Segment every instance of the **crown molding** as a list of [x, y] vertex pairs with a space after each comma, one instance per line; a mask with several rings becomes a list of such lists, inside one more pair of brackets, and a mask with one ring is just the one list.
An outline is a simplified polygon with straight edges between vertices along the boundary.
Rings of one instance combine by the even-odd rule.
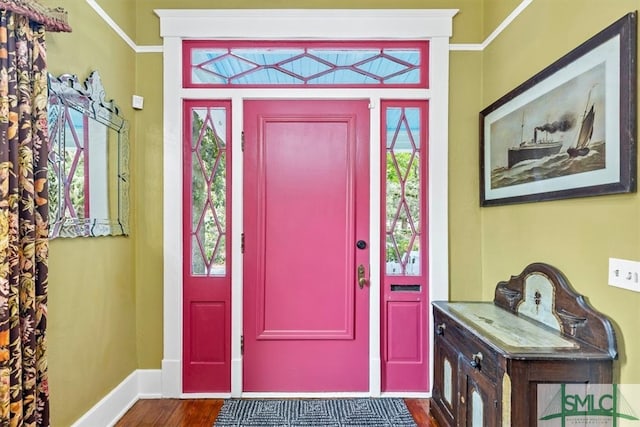
[[481, 45], [481, 50], [483, 50], [505, 29], [535, 0], [523, 0], [498, 26], [485, 40]]
[[[534, 0], [523, 0], [498, 26], [481, 44], [449, 44], [449, 51], [482, 51], [488, 47], [490, 43], [516, 19]], [[125, 43], [129, 46], [137, 53], [163, 53], [163, 45], [145, 45], [141, 46], [137, 45], [107, 13], [102, 7], [97, 4], [96, 0], [85, 0], [103, 20], [122, 38]], [[264, 14], [264, 10], [256, 11], [259, 17]]]
[[101, 6], [97, 4], [96, 0], [86, 0], [87, 4], [110, 26], [135, 53], [151, 53], [162, 52], [162, 46], [155, 46], [151, 45], [147, 46], [138, 46], [125, 32], [107, 13]]
[[452, 51], [481, 51], [484, 49], [483, 44], [450, 44], [449, 46], [449, 50]]

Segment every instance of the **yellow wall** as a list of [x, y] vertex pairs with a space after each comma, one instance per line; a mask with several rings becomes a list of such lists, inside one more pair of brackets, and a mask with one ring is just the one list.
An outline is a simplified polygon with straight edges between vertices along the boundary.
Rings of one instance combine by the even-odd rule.
[[502, 24], [506, 17], [514, 11], [522, 2], [522, 0], [483, 0], [482, 26], [483, 34], [483, 40], [487, 38], [491, 33], [495, 31], [498, 26]]
[[449, 223], [450, 285], [449, 296], [451, 300], [479, 300], [482, 296], [482, 285], [481, 281], [482, 261], [480, 250], [481, 234], [482, 230], [480, 220], [477, 171], [479, 162], [478, 137], [478, 113], [480, 109], [481, 89], [482, 52], [451, 52], [450, 59], [449, 155], [448, 167], [449, 171]]
[[[636, 194], [598, 197], [480, 209], [478, 191], [478, 111], [637, 5], [637, 0], [536, 0], [484, 51], [451, 51], [450, 78], [449, 179], [450, 297], [455, 300], [491, 299], [495, 283], [517, 273], [531, 261], [547, 261], [564, 271], [578, 291], [587, 295], [595, 307], [614, 318], [619, 336], [623, 382], [639, 382], [640, 343], [633, 343], [640, 295], [606, 286], [607, 257], [640, 259], [640, 200]], [[179, 178], [162, 176], [162, 55], [158, 53], [135, 53], [81, 0], [47, 0], [46, 4], [62, 6], [69, 11], [73, 34], [50, 34], [47, 52], [52, 73], [71, 72], [85, 77], [92, 69], [100, 69], [108, 96], [114, 98], [131, 120], [132, 162], [132, 235], [128, 238], [54, 240], [51, 245], [50, 274], [50, 361], [53, 425], [67, 425], [80, 416], [135, 369], [158, 369], [162, 359], [162, 180]], [[453, 43], [480, 43], [521, 2], [517, 0], [350, 0], [239, 0], [228, 5], [237, 8], [460, 8], [454, 20]], [[159, 22], [152, 9], [210, 7], [210, 0], [137, 0], [135, 10], [129, 0], [98, 0], [139, 46], [160, 45]], [[129, 107], [132, 93], [145, 97], [145, 109], [135, 112]]]
[[[52, 426], [68, 426], [80, 417], [137, 368], [135, 287], [134, 282], [134, 237], [100, 237], [96, 238], [54, 239], [50, 243], [48, 330]], [[131, 95], [134, 91], [135, 54], [83, 0], [55, 0], [55, 4], [68, 10], [73, 33], [47, 33], [47, 53], [50, 72], [55, 75], [66, 73], [76, 74], [83, 81], [91, 71], [99, 69], [108, 99], [114, 99], [130, 122], [131, 134], [135, 135], [134, 115], [130, 105]], [[136, 234], [136, 221], [132, 214], [132, 236]], [[132, 167], [132, 177], [135, 182], [137, 175], [137, 167]], [[135, 140], [132, 136], [133, 157], [135, 162]], [[50, 0], [47, 5], [54, 5], [54, 0]], [[135, 200], [135, 188], [131, 195]]]
[[[136, 24], [137, 16], [135, 12], [135, 3], [131, 0], [110, 0], [104, 1], [96, 1], [99, 5], [118, 25], [130, 39], [135, 40], [136, 32]], [[47, 0], [52, 2], [55, 0]]]
[[[219, 2], [213, 6], [210, 0], [137, 0], [137, 37], [136, 42], [140, 45], [162, 45], [162, 40], [159, 34], [159, 20], [153, 12], [154, 9], [246, 9], [324, 9], [409, 9], [414, 8], [425, 9], [429, 8], [440, 9], [459, 9], [460, 11], [454, 20], [454, 33], [452, 41], [459, 43], [467, 43], [478, 42], [482, 33], [481, 21], [482, 1], [478, 0], [337, 0], [237, 0], [223, 4]], [[108, 3], [105, 0], [100, 3]]]
[[[178, 177], [163, 177], [163, 140], [162, 117], [163, 106], [162, 89], [162, 54], [138, 54], [136, 60], [137, 67], [140, 71], [136, 76], [136, 92], [145, 97], [145, 109], [136, 113], [136, 124], [137, 130], [135, 139], [140, 148], [140, 157], [135, 163], [137, 179], [133, 182], [138, 196], [134, 202], [134, 208], [140, 221], [134, 231], [136, 239], [136, 288], [137, 302], [136, 307], [139, 368], [161, 368], [162, 353], [163, 313], [163, 234], [162, 229], [163, 179], [182, 179]], [[182, 203], [178, 196], [174, 203]]]
[[[640, 260], [640, 195], [634, 194], [603, 196], [481, 209], [481, 240], [483, 297], [490, 300], [495, 283], [521, 271], [524, 266], [533, 261], [542, 261], [555, 265], [563, 271], [578, 292], [587, 296], [592, 305], [613, 319], [618, 337], [621, 374], [618, 380], [624, 383], [640, 383], [640, 341], [635, 339], [640, 323], [637, 313], [640, 305], [640, 294], [607, 286], [608, 257], [613, 257]], [[483, 57], [483, 106], [488, 105], [498, 98], [624, 15], [638, 7], [638, 2], [630, 0], [605, 1], [593, 0], [535, 0], [501, 36], [485, 50]], [[469, 179], [476, 178], [477, 170], [467, 171]]]

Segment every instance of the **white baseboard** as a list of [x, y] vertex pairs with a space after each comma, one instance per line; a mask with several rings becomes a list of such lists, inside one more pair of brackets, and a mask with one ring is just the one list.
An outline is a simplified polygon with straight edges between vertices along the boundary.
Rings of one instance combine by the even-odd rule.
[[388, 398], [394, 397], [399, 398], [417, 398], [422, 399], [431, 398], [432, 396], [431, 392], [382, 392], [379, 397]]
[[113, 426], [126, 412], [135, 402], [141, 398], [149, 399], [162, 397], [161, 376], [161, 370], [137, 370], [132, 373], [71, 426], [74, 427]]
[[182, 392], [182, 373], [180, 360], [174, 359], [162, 359], [161, 380], [162, 386], [161, 391], [164, 398], [179, 398]]
[[148, 369], [144, 370], [140, 369], [136, 371], [138, 375], [138, 397], [146, 399], [158, 399], [163, 397], [162, 390], [162, 377], [161, 370], [154, 370]]
[[[140, 399], [155, 399], [171, 396], [163, 395], [163, 378], [161, 370], [138, 370], [133, 372], [70, 427], [93, 427], [100, 426], [111, 427]], [[346, 397], [370, 397], [371, 393], [337, 393], [241, 393], [241, 397], [249, 398], [284, 397], [323, 397], [327, 398]], [[187, 398], [231, 398], [231, 393], [178, 393], [172, 397]], [[380, 397], [410, 397], [423, 398], [430, 397], [432, 393], [382, 393]], [[174, 391], [175, 386], [169, 387], [170, 391]]]

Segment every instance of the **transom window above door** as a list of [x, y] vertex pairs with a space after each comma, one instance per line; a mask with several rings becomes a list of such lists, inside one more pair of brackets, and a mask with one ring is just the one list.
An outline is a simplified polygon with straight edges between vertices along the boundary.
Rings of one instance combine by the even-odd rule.
[[370, 87], [375, 86], [413, 88], [428, 88], [428, 41], [383, 41], [351, 42], [329, 41], [284, 42], [202, 41], [189, 40], [183, 42], [183, 87], [227, 87], [231, 86], [254, 87]]

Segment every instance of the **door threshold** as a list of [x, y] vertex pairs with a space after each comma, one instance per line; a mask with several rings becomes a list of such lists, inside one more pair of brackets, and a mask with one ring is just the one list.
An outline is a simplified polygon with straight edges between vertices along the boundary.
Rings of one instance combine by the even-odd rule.
[[273, 398], [348, 398], [371, 397], [377, 397], [368, 392], [245, 392], [240, 396], [243, 398], [262, 398], [266, 399]]
[[[375, 395], [368, 392], [243, 392], [238, 398], [253, 399], [272, 399], [295, 398], [361, 398], [365, 397], [396, 398], [431, 398], [431, 392], [385, 392]], [[237, 398], [230, 393], [181, 393], [179, 397], [182, 399], [207, 399], [211, 398], [220, 399], [224, 399]]]

